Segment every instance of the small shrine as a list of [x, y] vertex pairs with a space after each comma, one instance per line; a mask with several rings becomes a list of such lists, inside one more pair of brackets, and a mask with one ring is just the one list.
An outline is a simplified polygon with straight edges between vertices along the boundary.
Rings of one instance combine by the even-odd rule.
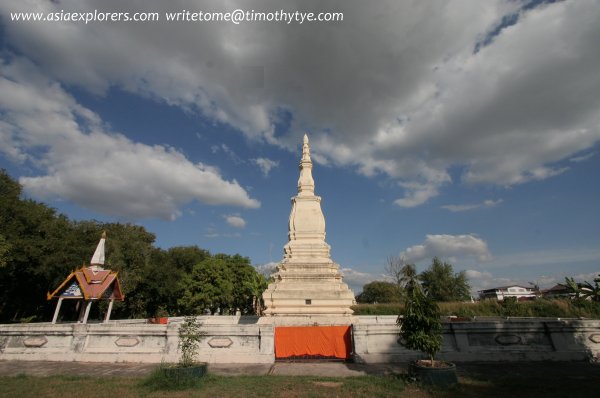
[[88, 318], [91, 306], [93, 302], [101, 300], [108, 300], [109, 303], [104, 322], [109, 322], [114, 300], [124, 301], [124, 297], [116, 272], [103, 268], [105, 260], [105, 248], [106, 234], [104, 231], [92, 258], [89, 266], [85, 266], [72, 272], [60, 285], [55, 291], [47, 294], [47, 300], [58, 299], [57, 305], [53, 316], [52, 323], [55, 324], [57, 320], [63, 300], [79, 300], [79, 317], [78, 322], [87, 323]]

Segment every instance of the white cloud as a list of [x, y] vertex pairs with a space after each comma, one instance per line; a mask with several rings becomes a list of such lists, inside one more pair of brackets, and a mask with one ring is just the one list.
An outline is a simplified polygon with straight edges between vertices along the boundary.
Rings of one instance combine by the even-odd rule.
[[279, 166], [279, 161], [272, 160], [267, 158], [257, 158], [255, 159], [251, 159], [252, 162], [259, 166], [260, 169], [264, 176], [267, 177], [272, 169], [278, 166]]
[[364, 285], [373, 281], [378, 280], [386, 280], [386, 276], [382, 274], [375, 274], [363, 272], [350, 268], [342, 268], [341, 271], [343, 275], [343, 282], [349, 285], [355, 295], [361, 292]]
[[230, 147], [223, 143], [220, 146], [216, 145], [211, 146], [211, 152], [214, 154], [218, 153], [219, 151], [223, 151], [233, 163], [237, 165], [245, 163], [245, 161], [238, 156]]
[[231, 226], [237, 228], [244, 228], [246, 225], [246, 221], [241, 217], [237, 215], [226, 215], [224, 217], [227, 223]]
[[479, 262], [489, 261], [492, 257], [486, 242], [477, 236], [471, 234], [469, 235], [426, 235], [425, 243], [418, 245], [412, 246], [401, 252], [400, 256], [410, 263], [415, 263], [425, 259], [430, 259], [436, 256], [442, 258], [472, 258]]
[[[545, 4], [519, 13], [518, 23], [502, 30], [491, 43], [474, 52], [475, 47], [508, 15], [516, 12], [523, 2], [492, 1], [472, 2], [459, 1], [433, 2], [337, 2], [335, 9], [344, 13], [344, 23], [292, 25], [247, 23], [232, 27], [225, 23], [91, 23], [13, 23], [7, 20], [4, 25], [9, 45], [37, 62], [52, 78], [102, 95], [111, 86], [184, 108], [238, 129], [251, 139], [295, 150], [303, 132], [310, 131], [316, 160], [339, 166], [349, 166], [368, 176], [383, 174], [402, 183], [406, 194], [395, 202], [398, 206], [415, 207], [438, 195], [443, 185], [450, 182], [448, 171], [453, 165], [463, 167], [462, 182], [509, 185], [548, 178], [568, 170], [556, 164], [586, 150], [600, 140], [600, 81], [597, 77], [600, 64], [597, 38], [600, 34], [600, 8], [594, 0]], [[36, 3], [36, 11], [84, 11], [107, 7], [105, 2], [89, 0]], [[157, 12], [196, 8], [198, 4], [182, 1], [146, 2], [143, 7]], [[18, 0], [1, 2], [0, 12], [31, 11], [31, 3]], [[323, 3], [287, 1], [279, 7], [322, 12]], [[244, 2], [202, 3], [210, 11], [228, 11], [249, 6]], [[275, 135], [283, 111], [291, 115], [290, 128]], [[139, 2], [111, 2], [114, 10], [134, 11]]]
[[276, 262], [270, 262], [268, 263], [262, 264], [255, 267], [259, 273], [263, 275], [268, 278], [269, 277], [278, 270], [275, 268], [280, 264]]
[[461, 212], [478, 209], [483, 208], [489, 208], [494, 207], [498, 205], [503, 202], [503, 199], [493, 200], [485, 200], [480, 203], [471, 204], [455, 205], [444, 205], [440, 207], [453, 212]]
[[205, 228], [205, 232], [203, 235], [204, 237], [209, 239], [226, 238], [239, 238], [242, 236], [241, 233], [237, 232], [233, 233], [222, 233], [217, 230], [213, 226]]
[[580, 163], [588, 160], [595, 156], [598, 153], [596, 152], [593, 152], [579, 156], [576, 156], [569, 159], [572, 162]]
[[492, 274], [488, 272], [483, 271], [471, 270], [466, 270], [465, 272], [467, 277], [470, 279], [476, 279], [491, 278]]
[[0, 89], [0, 107], [4, 115], [0, 133], [3, 144], [1, 151], [30, 162], [46, 174], [19, 179], [28, 193], [39, 198], [62, 198], [97, 212], [132, 219], [151, 217], [174, 219], [180, 215], [179, 206], [194, 200], [213, 205], [228, 205], [255, 208], [261, 204], [250, 196], [236, 181], [225, 181], [214, 168], [200, 163], [192, 163], [183, 154], [171, 147], [160, 145], [152, 146], [134, 142], [122, 135], [110, 132], [95, 113], [80, 105], [56, 83], [46, 80], [29, 61], [16, 58], [11, 62], [1, 66]]
[[435, 184], [407, 183], [401, 183], [400, 185], [404, 188], [406, 192], [405, 197], [395, 200], [393, 203], [399, 206], [409, 208], [418, 206], [424, 203], [429, 200], [429, 199], [438, 195], [438, 190]]

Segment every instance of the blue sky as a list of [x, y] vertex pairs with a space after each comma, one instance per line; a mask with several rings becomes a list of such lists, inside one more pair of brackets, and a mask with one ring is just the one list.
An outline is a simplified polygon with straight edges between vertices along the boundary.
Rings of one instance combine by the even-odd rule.
[[[597, 180], [600, 169], [600, 51], [598, 47], [600, 7], [595, 1], [559, 2], [480, 1], [418, 2], [260, 2], [148, 1], [141, 10], [135, 1], [14, 1], [0, 4], [1, 65], [0, 72], [0, 165], [23, 184], [27, 195], [50, 205], [72, 218], [139, 223], [156, 234], [158, 246], [197, 245], [212, 252], [241, 253], [264, 269], [282, 259], [291, 199], [295, 193], [303, 133], [311, 137], [316, 193], [321, 196], [333, 259], [343, 267], [346, 280], [357, 293], [365, 282], [382, 278], [387, 257], [402, 256], [424, 270], [436, 254], [468, 274], [473, 289], [533, 281], [546, 288], [570, 276], [590, 280], [600, 272], [600, 187]], [[290, 23], [164, 22], [131, 23], [11, 22], [10, 12], [100, 11], [231, 11], [237, 8], [260, 11], [344, 12], [343, 22]]]

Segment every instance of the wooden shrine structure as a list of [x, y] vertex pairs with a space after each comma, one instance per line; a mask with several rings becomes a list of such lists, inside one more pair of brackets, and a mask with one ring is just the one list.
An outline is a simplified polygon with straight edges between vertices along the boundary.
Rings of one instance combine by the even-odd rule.
[[93, 302], [101, 300], [108, 300], [109, 304], [104, 321], [109, 322], [114, 300], [124, 301], [124, 297], [116, 272], [103, 268], [105, 257], [105, 246], [106, 234], [104, 231], [89, 266], [84, 266], [72, 272], [60, 285], [55, 291], [47, 294], [47, 300], [58, 299], [57, 304], [52, 321], [54, 325], [57, 321], [63, 300], [79, 300], [81, 304], [79, 314], [78, 322], [87, 323], [88, 318], [91, 306]]

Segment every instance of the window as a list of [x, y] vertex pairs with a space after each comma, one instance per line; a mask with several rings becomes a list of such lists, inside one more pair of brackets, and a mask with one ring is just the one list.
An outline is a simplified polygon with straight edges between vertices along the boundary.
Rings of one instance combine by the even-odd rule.
[[310, 299], [306, 299], [305, 301], [305, 305], [310, 305], [312, 304], [312, 300]]

